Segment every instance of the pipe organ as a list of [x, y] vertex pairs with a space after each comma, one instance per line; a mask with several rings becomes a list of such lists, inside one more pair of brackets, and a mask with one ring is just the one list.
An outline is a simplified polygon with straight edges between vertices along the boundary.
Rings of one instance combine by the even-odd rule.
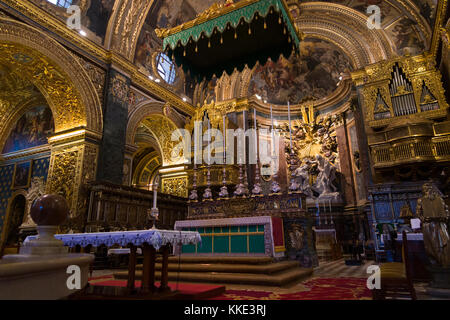
[[450, 119], [448, 115], [449, 107], [445, 99], [441, 76], [436, 68], [434, 58], [424, 55], [401, 57], [367, 66], [363, 69], [353, 72], [352, 76], [357, 88], [364, 120], [364, 125], [374, 169], [390, 168], [420, 162], [435, 163], [441, 165], [446, 162], [450, 162], [450, 148], [442, 148], [441, 145], [450, 146]]
[[410, 81], [406, 77], [403, 72], [396, 63], [391, 74], [391, 80], [389, 86], [393, 109], [395, 116], [400, 116], [412, 114], [417, 113], [417, 107], [414, 99], [414, 95], [412, 85]]

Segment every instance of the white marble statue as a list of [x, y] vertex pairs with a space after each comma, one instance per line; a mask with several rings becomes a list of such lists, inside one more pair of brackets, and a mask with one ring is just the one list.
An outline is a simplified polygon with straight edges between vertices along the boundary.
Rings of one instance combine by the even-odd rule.
[[[293, 172], [300, 186], [300, 190], [305, 193], [308, 197], [320, 199], [324, 199], [332, 201], [336, 201], [340, 199], [340, 194], [336, 186], [333, 184], [336, 179], [336, 167], [332, 164], [324, 157], [320, 155], [316, 155], [314, 159], [305, 158], [302, 164]], [[310, 181], [310, 175], [317, 175], [316, 181], [311, 186]], [[314, 193], [318, 194], [318, 196], [314, 196]]]

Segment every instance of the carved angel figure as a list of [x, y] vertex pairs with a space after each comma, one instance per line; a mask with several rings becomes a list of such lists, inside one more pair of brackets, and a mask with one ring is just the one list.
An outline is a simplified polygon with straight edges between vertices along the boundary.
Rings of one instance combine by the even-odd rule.
[[449, 214], [448, 208], [443, 199], [443, 195], [433, 183], [425, 183], [422, 188], [423, 196], [418, 199], [416, 211], [417, 216], [421, 219], [424, 242], [425, 249], [432, 263], [446, 268], [450, 266], [450, 239], [448, 230]]

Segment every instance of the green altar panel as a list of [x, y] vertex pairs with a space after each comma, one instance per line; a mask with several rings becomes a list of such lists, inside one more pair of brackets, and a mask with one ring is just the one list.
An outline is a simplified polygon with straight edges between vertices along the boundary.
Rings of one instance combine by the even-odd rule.
[[231, 236], [231, 248], [230, 252], [233, 253], [246, 253], [248, 252], [247, 245], [247, 236], [241, 235]]
[[197, 245], [197, 253], [211, 253], [212, 251], [213, 246], [212, 243], [212, 237], [210, 236], [202, 236], [202, 241], [201, 245]]
[[258, 253], [265, 253], [264, 232], [264, 225], [244, 225], [242, 226], [205, 227], [197, 228], [185, 228], [182, 230], [197, 231], [201, 234], [202, 240], [201, 245], [183, 245], [182, 249], [182, 253], [235, 253], [247, 253], [251, 254]]
[[194, 245], [188, 244], [190, 245], [183, 245], [182, 249], [182, 253], [196, 253], [196, 245]]
[[264, 235], [249, 235], [249, 252], [254, 253], [264, 253], [265, 251], [264, 239]]
[[229, 253], [229, 236], [215, 236], [214, 239], [214, 253]]

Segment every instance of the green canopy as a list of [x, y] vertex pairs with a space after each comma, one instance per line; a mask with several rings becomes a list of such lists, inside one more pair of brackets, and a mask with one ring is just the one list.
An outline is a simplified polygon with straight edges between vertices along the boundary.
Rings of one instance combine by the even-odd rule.
[[174, 61], [178, 66], [182, 66], [185, 72], [189, 72], [191, 76], [201, 81], [203, 78], [209, 79], [215, 75], [220, 77], [224, 71], [230, 75], [235, 69], [242, 71], [246, 65], [251, 68], [258, 62], [265, 64], [269, 57], [275, 62], [281, 55], [288, 57], [294, 52], [298, 52], [301, 38], [298, 31], [293, 22], [284, 0], [242, 0], [237, 3], [230, 1], [224, 4], [218, 4], [214, 5], [195, 19], [172, 29], [156, 30], [159, 37], [163, 38], [163, 49]]

